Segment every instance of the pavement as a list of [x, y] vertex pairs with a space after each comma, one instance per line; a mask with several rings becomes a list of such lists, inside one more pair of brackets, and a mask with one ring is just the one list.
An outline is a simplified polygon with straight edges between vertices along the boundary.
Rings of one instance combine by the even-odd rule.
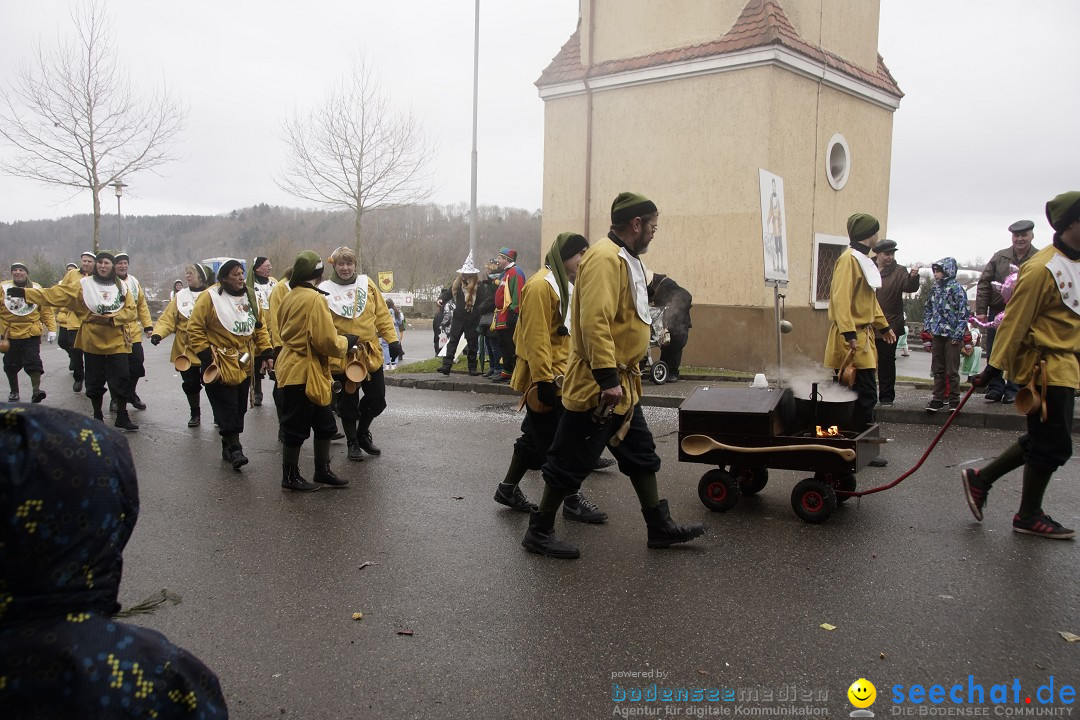
[[[371, 427], [382, 456], [349, 464], [343, 443], [334, 443], [334, 468], [352, 482], [348, 489], [296, 494], [281, 492], [276, 416], [271, 405], [249, 410], [243, 444], [252, 462], [238, 474], [219, 460], [217, 434], [210, 423], [188, 430], [183, 396], [165, 346], [147, 349], [148, 377], [139, 387], [149, 409], [132, 414], [142, 429], [128, 437], [140, 478], [141, 514], [126, 554], [120, 600], [127, 607], [165, 588], [183, 599], [132, 621], [159, 630], [200, 657], [220, 677], [233, 718], [557, 718], [775, 716], [848, 716], [848, 686], [861, 677], [877, 685], [876, 717], [949, 710], [955, 714], [1069, 714], [1059, 694], [1080, 681], [1080, 643], [1068, 643], [1061, 632], [1080, 634], [1080, 544], [1015, 535], [1009, 525], [1021, 491], [1018, 472], [1004, 478], [992, 491], [984, 523], [974, 521], [961, 494], [958, 470], [984, 463], [1015, 438], [1015, 433], [980, 427], [951, 428], [923, 468], [892, 490], [846, 503], [824, 525], [806, 525], [791, 511], [790, 490], [805, 472], [771, 471], [768, 486], [724, 514], [710, 513], [697, 497], [698, 481], [708, 467], [677, 461], [677, 411], [669, 406], [644, 408], [661, 458], [660, 487], [679, 523], [706, 522], [709, 533], [693, 543], [663, 551], [646, 549], [644, 524], [630, 485], [614, 468], [590, 476], [584, 490], [611, 518], [602, 526], [583, 526], [558, 519], [555, 531], [581, 548], [581, 560], [559, 561], [529, 554], [519, 545], [529, 518], [496, 505], [490, 498], [505, 469], [521, 419], [513, 397], [485, 392], [450, 392], [390, 386], [387, 411]], [[859, 489], [886, 484], [915, 463], [936, 432], [932, 425], [888, 422], [890, 467], [859, 472]], [[1080, 527], [1080, 461], [1072, 459], [1055, 474], [1045, 507], [1060, 523]], [[984, 706], [913, 704], [907, 697], [935, 685], [985, 688]], [[48, 404], [87, 413], [90, 403], [72, 392], [67, 373], [52, 372], [44, 379]], [[663, 704], [646, 700], [655, 686], [704, 698]], [[656, 388], [651, 397], [678, 397], [692, 382]], [[533, 471], [521, 488], [538, 499], [543, 480]], [[994, 685], [1008, 686], [1008, 704], [989, 706]], [[311, 472], [310, 442], [301, 457], [301, 470]], [[55, 347], [45, 349], [47, 367], [56, 367]], [[1040, 704], [1052, 684], [1055, 703]]]

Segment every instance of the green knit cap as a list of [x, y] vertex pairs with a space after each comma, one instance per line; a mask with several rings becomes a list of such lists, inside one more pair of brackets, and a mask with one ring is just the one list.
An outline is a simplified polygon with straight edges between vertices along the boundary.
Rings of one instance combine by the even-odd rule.
[[1080, 218], [1080, 191], [1070, 191], [1058, 195], [1046, 203], [1046, 215], [1049, 222], [1055, 231], [1061, 232], [1075, 221]]
[[318, 276], [321, 272], [323, 268], [323, 264], [321, 256], [317, 253], [308, 249], [299, 253], [294, 262], [290, 284], [294, 287], [298, 284], [312, 279]]
[[202, 285], [207, 286], [214, 284], [216, 279], [213, 270], [208, 264], [202, 263], [195, 263], [195, 269], [196, 275], [198, 275]]
[[847, 230], [850, 240], [854, 242], [860, 242], [872, 236], [879, 231], [880, 227], [879, 221], [871, 215], [864, 213], [857, 213], [850, 216], [847, 222]]
[[622, 192], [615, 199], [611, 208], [611, 224], [617, 226], [630, 222], [633, 218], [646, 216], [657, 212], [657, 207], [653, 202], [641, 194], [629, 192]]
[[552, 271], [560, 290], [560, 311], [561, 317], [565, 318], [570, 298], [568, 289], [569, 281], [563, 262], [588, 247], [588, 240], [578, 233], [570, 232], [565, 232], [558, 235], [545, 258], [545, 265]]

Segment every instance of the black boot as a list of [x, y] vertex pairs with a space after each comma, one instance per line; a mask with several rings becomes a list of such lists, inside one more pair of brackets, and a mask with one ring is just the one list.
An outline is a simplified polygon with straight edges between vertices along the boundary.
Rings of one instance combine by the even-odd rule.
[[8, 374], [9, 386], [10, 390], [8, 398], [8, 402], [18, 402], [20, 399], [20, 394], [17, 374]]
[[91, 397], [90, 399], [92, 406], [93, 416], [96, 420], [103, 421], [104, 419], [102, 408], [103, 404], [103, 397]]
[[447, 360], [445, 358], [441, 366], [437, 368], [437, 372], [447, 376], [451, 373], [452, 364], [452, 360]]
[[468, 376], [479, 376], [479, 372], [477, 368], [477, 362], [474, 360], [468, 360]]
[[282, 464], [283, 473], [281, 485], [283, 489], [299, 492], [312, 492], [320, 489], [319, 486], [309, 482], [300, 475], [298, 465]]
[[187, 423], [187, 427], [192, 428], [199, 427], [201, 423], [201, 417], [200, 398], [197, 393], [187, 395], [190, 411], [190, 417]]
[[670, 516], [667, 500], [660, 500], [658, 505], [652, 508], [642, 508], [642, 512], [648, 528], [648, 548], [666, 548], [673, 544], [684, 543], [704, 534], [706, 527], [702, 524], [696, 524], [685, 526], [677, 525]]
[[252, 403], [254, 407], [260, 407], [263, 401], [262, 384], [262, 378], [257, 373], [253, 378], [252, 382], [253, 384], [253, 396]]
[[249, 459], [244, 455], [242, 445], [237, 441], [231, 448], [231, 463], [234, 470], [238, 471], [245, 465], [249, 463]]
[[368, 428], [370, 425], [370, 420], [366, 422], [361, 420], [358, 426], [356, 440], [359, 447], [369, 454], [375, 456], [381, 455], [381, 450], [373, 444], [372, 436]]
[[538, 510], [531, 513], [529, 527], [522, 541], [522, 546], [528, 551], [555, 558], [564, 559], [577, 559], [580, 554], [578, 548], [557, 538], [554, 533], [555, 512], [542, 512]]
[[142, 411], [146, 409], [146, 405], [140, 398], [135, 390], [139, 378], [133, 378], [131, 381], [131, 397], [130, 404], [136, 409]]
[[325, 485], [332, 488], [345, 488], [349, 483], [348, 479], [341, 478], [334, 473], [330, 466], [330, 462], [328, 460], [316, 463], [315, 472], [313, 478], [313, 482]]
[[132, 422], [128, 414], [126, 403], [118, 403], [116, 417], [113, 425], [124, 432], [138, 432], [139, 426]]
[[534, 512], [538, 510], [538, 506], [530, 502], [517, 484], [500, 483], [494, 496], [495, 501], [508, 507], [514, 510], [525, 512]]
[[113, 413], [117, 412], [118, 408], [118, 404], [115, 398], [111, 397], [109, 405], [109, 411]]
[[356, 438], [348, 440], [347, 459], [355, 462], [364, 461], [364, 456], [362, 450]]

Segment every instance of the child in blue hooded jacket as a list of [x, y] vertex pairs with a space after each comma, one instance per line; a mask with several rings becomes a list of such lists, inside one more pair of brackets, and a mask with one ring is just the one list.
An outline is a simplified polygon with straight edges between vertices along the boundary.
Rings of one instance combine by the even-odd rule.
[[934, 381], [932, 398], [925, 408], [929, 412], [936, 412], [944, 407], [947, 393], [950, 407], [955, 409], [959, 405], [960, 385], [959, 371], [962, 342], [967, 330], [969, 311], [966, 292], [956, 279], [957, 263], [953, 257], [945, 257], [932, 265], [935, 280], [924, 313], [924, 331], [932, 335], [931, 348], [931, 371]]

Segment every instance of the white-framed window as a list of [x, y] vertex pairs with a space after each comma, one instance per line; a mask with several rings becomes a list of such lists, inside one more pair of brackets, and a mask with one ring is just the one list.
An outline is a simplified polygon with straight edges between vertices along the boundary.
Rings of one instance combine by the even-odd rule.
[[851, 159], [850, 150], [846, 140], [842, 134], [837, 133], [828, 142], [825, 157], [825, 169], [828, 180], [833, 189], [839, 191], [845, 186], [850, 173]]
[[812, 306], [816, 309], [827, 309], [829, 304], [833, 271], [836, 262], [839, 257], [849, 245], [849, 238], [818, 233], [814, 237], [813, 272], [812, 276], [811, 299]]

